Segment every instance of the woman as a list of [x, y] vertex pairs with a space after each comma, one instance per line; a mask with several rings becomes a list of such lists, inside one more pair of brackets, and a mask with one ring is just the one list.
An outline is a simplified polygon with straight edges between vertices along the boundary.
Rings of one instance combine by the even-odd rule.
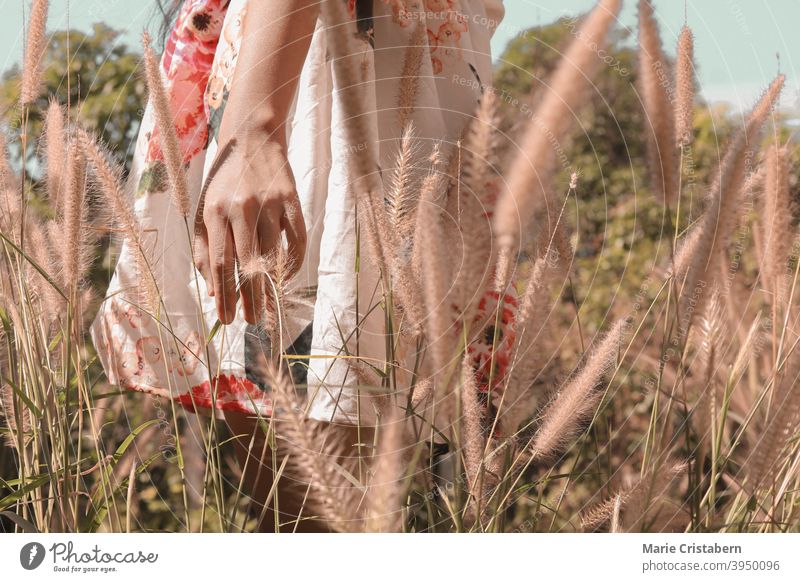
[[[170, 202], [158, 132], [148, 104], [138, 141], [132, 172], [138, 214], [163, 308], [156, 314], [134, 299], [143, 284], [133, 250], [124, 246], [106, 298], [91, 330], [109, 380], [127, 388], [172, 398], [193, 412], [220, 412], [239, 439], [240, 462], [244, 465], [251, 435], [258, 441], [251, 450], [267, 456], [255, 478], [260, 459], [249, 461], [247, 476], [254, 500], [263, 502], [270, 488], [272, 461], [255, 420], [272, 413], [272, 400], [259, 363], [271, 348], [259, 325], [266, 303], [258, 285], [238, 272], [255, 257], [269, 255], [285, 244], [293, 271], [289, 284], [292, 297], [306, 297], [287, 308], [277, 342], [284, 353], [310, 356], [306, 364], [292, 367], [295, 385], [307, 387], [307, 416], [320, 422], [353, 427], [370, 425], [375, 413], [367, 395], [358, 389], [351, 356], [382, 361], [386, 358], [377, 269], [360, 250], [353, 183], [355, 157], [368, 148], [375, 156], [381, 177], [394, 166], [403, 126], [411, 124], [421, 148], [459, 139], [492, 75], [489, 41], [503, 10], [500, 0], [385, 0], [331, 0], [346, 3], [353, 35], [358, 30], [358, 72], [365, 101], [368, 133], [362, 143], [351, 143], [346, 134], [346, 108], [341, 101], [344, 80], [332, 60], [333, 49], [324, 14], [316, 0], [184, 0], [164, 48], [161, 64], [188, 178], [197, 233], [189, 243], [185, 222]], [[423, 44], [419, 81], [408, 123], [399, 123], [397, 107], [407, 46]], [[281, 501], [280, 510], [297, 517], [298, 507], [289, 491]]]

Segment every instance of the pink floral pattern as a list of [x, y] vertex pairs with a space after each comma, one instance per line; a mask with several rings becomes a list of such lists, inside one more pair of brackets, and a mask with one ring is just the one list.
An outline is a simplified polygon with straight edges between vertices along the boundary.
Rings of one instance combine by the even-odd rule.
[[446, 21], [439, 26], [435, 33], [429, 28], [428, 37], [434, 74], [441, 75], [445, 68], [453, 66], [457, 62], [462, 60], [461, 41], [462, 34], [468, 31], [468, 21], [466, 16], [455, 11], [448, 11]]
[[421, 0], [382, 0], [384, 4], [390, 6], [393, 16], [393, 21], [402, 28], [408, 27], [415, 21], [412, 13], [418, 13], [423, 10], [423, 6]]
[[272, 402], [268, 395], [259, 387], [247, 379], [223, 374], [190, 387], [187, 391], [174, 395], [169, 390], [157, 387], [153, 380], [163, 372], [189, 378], [196, 372], [201, 364], [202, 341], [196, 331], [192, 331], [185, 337], [175, 341], [170, 337], [141, 336], [135, 341], [131, 340], [140, 326], [142, 313], [133, 306], [112, 298], [107, 301], [100, 345], [107, 352], [108, 360], [115, 363], [108, 370], [109, 381], [127, 389], [173, 398], [190, 411], [212, 408], [250, 413], [255, 409], [262, 414], [271, 414]]
[[[381, 0], [385, 4], [391, 7], [394, 22], [404, 29], [420, 19], [419, 14], [424, 12], [427, 25], [427, 36], [430, 49], [430, 56], [434, 74], [439, 75], [462, 59], [461, 44], [462, 34], [467, 33], [469, 18], [461, 11], [459, 0], [412, 0]], [[350, 0], [353, 5], [355, 0]]]
[[232, 83], [233, 74], [241, 39], [243, 22], [248, 9], [244, 7], [240, 12], [224, 26], [218, 49], [218, 53], [216, 63], [212, 69], [205, 95], [206, 107], [206, 114], [210, 117], [210, 112], [221, 108]]
[[[175, 127], [185, 164], [206, 147], [208, 138], [206, 106], [204, 96], [229, 0], [185, 0], [166, 44], [161, 61], [161, 68], [175, 120]], [[146, 159], [147, 163], [163, 160], [157, 128], [153, 128], [150, 135]]]
[[507, 372], [516, 336], [515, 324], [519, 307], [519, 300], [512, 286], [503, 296], [502, 306], [497, 318], [499, 326], [495, 327], [495, 318], [500, 294], [496, 291], [487, 291], [481, 299], [478, 306], [478, 315], [475, 321], [485, 321], [489, 319], [483, 336], [469, 345], [468, 350], [475, 367], [476, 383], [481, 391], [485, 392], [500, 386]]

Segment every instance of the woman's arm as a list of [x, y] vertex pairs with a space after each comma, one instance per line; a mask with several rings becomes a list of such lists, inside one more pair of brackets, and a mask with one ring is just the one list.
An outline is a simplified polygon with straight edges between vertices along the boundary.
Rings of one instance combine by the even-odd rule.
[[243, 37], [224, 117], [220, 130], [220, 139], [240, 134], [242, 130], [266, 131], [283, 145], [285, 133], [283, 128], [309, 47], [319, 11], [319, 0], [250, 0], [243, 28]]
[[195, 260], [211, 294], [215, 297], [220, 321], [226, 325], [234, 319], [236, 304], [241, 293], [245, 319], [252, 324], [259, 320], [265, 303], [260, 286], [253, 281], [241, 281], [240, 293], [236, 292], [234, 275], [236, 264], [242, 265], [255, 256], [267, 254], [278, 249], [281, 230], [286, 230], [290, 259], [296, 270], [304, 259], [306, 230], [293, 178], [286, 156], [285, 124], [315, 26], [319, 8], [318, 0], [250, 0], [243, 27], [243, 35], [234, 75], [219, 132], [219, 149], [198, 215]]

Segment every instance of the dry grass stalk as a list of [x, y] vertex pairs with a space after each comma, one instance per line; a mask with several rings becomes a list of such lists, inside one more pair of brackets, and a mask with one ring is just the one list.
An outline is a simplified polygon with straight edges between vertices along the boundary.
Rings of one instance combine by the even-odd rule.
[[621, 0], [600, 0], [597, 6], [586, 18], [552, 76], [521, 141], [521, 145], [507, 172], [508, 182], [498, 202], [494, 223], [500, 254], [496, 287], [504, 290], [520, 244], [522, 233], [527, 231], [534, 211], [546, 201], [546, 193], [542, 189], [558, 169], [555, 144], [560, 144], [566, 139], [575, 114], [588, 100], [588, 88], [590, 81], [602, 63], [595, 52], [596, 48], [602, 46], [620, 8]]
[[671, 486], [674, 482], [686, 468], [686, 464], [682, 462], [670, 461], [658, 464], [655, 472], [649, 472], [638, 478], [632, 483], [623, 487], [614, 495], [585, 512], [581, 516], [581, 526], [584, 532], [595, 531], [606, 523], [611, 521], [611, 531], [635, 531], [635, 525], [642, 525], [651, 512], [670, 491]]
[[622, 499], [621, 495], [617, 495], [615, 498], [612, 511], [611, 520], [609, 531], [611, 533], [619, 533], [621, 528], [620, 523], [620, 519], [622, 503]]
[[629, 496], [634, 486], [627, 486], [611, 497], [597, 504], [581, 514], [580, 518], [581, 524], [581, 529], [586, 532], [592, 532], [598, 529], [610, 520], [612, 521], [616, 520], [616, 524], [612, 527], [615, 531], [619, 531], [619, 523], [622, 506]]
[[720, 343], [725, 333], [725, 319], [719, 289], [715, 288], [710, 298], [708, 308], [702, 317], [698, 335], [698, 354], [695, 366], [700, 370], [700, 374], [690, 379], [687, 385], [689, 391], [688, 398], [692, 410], [691, 421], [695, 433], [705, 452], [709, 450], [709, 441], [711, 430], [712, 406], [715, 401], [714, 397], [717, 386], [718, 369], [721, 365]]
[[746, 130], [748, 139], [755, 137], [766, 120], [772, 113], [777, 102], [786, 80], [785, 74], [778, 74], [765, 91], [755, 105], [746, 123]]
[[[746, 371], [752, 370], [751, 363], [757, 361], [764, 348], [770, 344], [765, 341], [761, 341], [764, 337], [763, 325], [760, 311], [753, 319], [747, 334], [739, 341], [739, 349], [729, 368], [728, 375], [728, 381], [732, 386], [736, 386], [743, 376]], [[724, 388], [721, 384], [718, 390], [720, 394], [719, 399], [721, 401], [724, 397]], [[733, 392], [732, 398], [735, 399], [737, 390]], [[751, 406], [747, 408], [747, 412], [753, 408]], [[735, 404], [731, 401], [731, 408]]]
[[[546, 336], [550, 322], [549, 315], [555, 304], [551, 298], [556, 285], [563, 284], [568, 275], [572, 251], [562, 214], [567, 200], [557, 213], [554, 204], [548, 204], [546, 215], [542, 223], [537, 250], [539, 256], [534, 260], [522, 298], [516, 324], [517, 335], [514, 347], [514, 361], [505, 384], [500, 405], [500, 432], [507, 436], [513, 435], [519, 427], [520, 422], [530, 417], [539, 405], [540, 394], [535, 388], [535, 382], [545, 368], [546, 360], [537, 340]], [[577, 174], [573, 173], [570, 183], [570, 191], [574, 191], [577, 186]]]
[[138, 242], [140, 230], [137, 219], [133, 211], [132, 206], [122, 188], [122, 168], [111, 159], [111, 154], [104, 149], [98, 142], [96, 138], [82, 129], [78, 129], [78, 138], [85, 154], [94, 171], [102, 193], [110, 203], [113, 213], [114, 220], [123, 236]]
[[387, 247], [387, 242], [393, 238], [389, 233], [390, 228], [385, 213], [384, 205], [380, 191], [369, 191], [360, 196], [357, 201], [359, 216], [359, 224], [364, 233], [367, 244], [367, 248], [379, 270], [385, 278], [391, 273], [391, 252]]
[[[448, 302], [452, 278], [450, 269], [451, 262], [445, 246], [445, 237], [441, 214], [440, 194], [442, 178], [434, 168], [424, 181], [422, 188], [415, 235], [413, 264], [422, 283], [425, 312], [425, 331], [431, 360], [428, 364], [431, 376], [436, 376], [444, 372], [455, 355], [456, 347], [456, 338], [452, 328], [454, 321], [452, 310]], [[443, 389], [443, 385], [436, 388]]]
[[420, 185], [419, 174], [419, 148], [410, 125], [404, 130], [400, 143], [396, 165], [386, 192], [388, 229], [385, 234], [384, 242], [391, 250], [392, 287], [396, 300], [396, 305], [401, 309], [407, 320], [407, 328], [415, 335], [420, 334], [423, 315], [421, 307], [421, 292], [419, 282], [413, 271], [411, 261], [413, 246], [414, 219], [419, 198]]
[[300, 475], [302, 482], [309, 485], [313, 493], [308, 499], [308, 503], [338, 531], [354, 531], [359, 517], [350, 512], [360, 504], [351, 495], [355, 489], [334, 466], [339, 452], [339, 443], [324, 440], [324, 435], [312, 428], [308, 420], [303, 416], [301, 408], [289, 379], [281, 370], [272, 365], [267, 365], [268, 380], [273, 389], [276, 402], [281, 409], [275, 413], [283, 421], [276, 428], [277, 435], [287, 441], [293, 454], [292, 465]]
[[[63, 310], [63, 298], [53, 286], [42, 274], [31, 265], [26, 264], [26, 279], [29, 283], [38, 301], [40, 316], [44, 321], [49, 322], [58, 318]], [[35, 219], [30, 219], [26, 226], [26, 236], [29, 240], [28, 247], [31, 258], [49, 275], [57, 272], [54, 250], [57, 246], [52, 242], [55, 240], [43, 226]], [[51, 221], [51, 227], [59, 228], [56, 222]]]
[[[756, 170], [751, 172], [746, 176], [744, 188], [744, 195], [751, 200], [763, 200], [764, 187], [766, 175], [764, 164], [759, 164]], [[762, 231], [762, 221], [755, 221], [751, 223], [752, 229], [755, 254], [760, 265], [764, 259], [764, 234]]]
[[[37, 423], [37, 419], [20, 395], [31, 397], [29, 386], [23, 386], [16, 391], [8, 382], [7, 378], [13, 378], [14, 370], [10, 368], [5, 353], [0, 353], [0, 376], [2, 380], [0, 384], [0, 412], [9, 431], [5, 436], [7, 446], [17, 449], [18, 454], [21, 453], [19, 446], [25, 447], [34, 435], [30, 432]], [[0, 304], [6, 312], [12, 324], [14, 340], [22, 353], [28, 348], [27, 344], [30, 340], [25, 332], [25, 324], [15, 301], [7, 295], [4, 289], [0, 289]], [[0, 339], [7, 340], [4, 330], [0, 327]]]
[[[535, 242], [537, 252], [549, 262], [550, 266], [556, 269], [565, 279], [568, 275], [574, 253], [568, 229], [564, 218], [564, 214], [570, 193], [576, 193], [577, 174], [573, 172], [570, 185], [570, 190], [559, 205], [553, 196], [548, 202], [547, 207], [541, 223], [540, 231]], [[548, 185], [548, 191], [554, 191], [553, 185]]]
[[404, 130], [401, 138], [395, 167], [392, 172], [389, 186], [386, 191], [386, 198], [388, 221], [393, 231], [399, 234], [397, 238], [401, 240], [413, 230], [413, 218], [419, 194], [419, 144], [415, 136], [413, 128], [410, 124]]
[[50, 203], [55, 208], [60, 208], [64, 184], [64, 169], [66, 161], [65, 145], [67, 141], [64, 119], [64, 110], [55, 99], [51, 99], [46, 115], [45, 128], [47, 171], [46, 178], [47, 192]]
[[675, 107], [675, 137], [678, 147], [685, 147], [691, 144], [693, 136], [693, 114], [695, 93], [694, 74], [694, 39], [692, 30], [685, 24], [681, 30], [678, 43], [675, 77], [676, 100]]
[[666, 459], [662, 463], [656, 460], [639, 482], [628, 498], [622, 520], [625, 530], [629, 532], [640, 531], [649, 531], [653, 522], [660, 518], [659, 513], [668, 497], [675, 494], [674, 489], [675, 482], [686, 470], [687, 462]]
[[415, 410], [420, 410], [424, 408], [428, 405], [433, 394], [433, 381], [429, 378], [420, 378], [414, 386], [412, 393], [412, 408]]
[[378, 450], [374, 459], [372, 476], [369, 483], [366, 500], [366, 532], [400, 532], [403, 528], [403, 507], [406, 488], [405, 483], [407, 468], [404, 462], [406, 454], [406, 421], [401, 408], [391, 406], [379, 428]]
[[681, 289], [678, 312], [680, 337], [685, 338], [693, 317], [703, 313], [708, 293], [709, 286], [723, 269], [727, 244], [741, 209], [738, 202], [745, 180], [747, 154], [777, 100], [785, 80], [781, 74], [773, 82], [757, 103], [745, 122], [745, 127], [733, 138], [717, 170], [709, 192], [710, 201], [702, 217], [687, 236], [675, 257], [673, 272]]
[[33, 0], [29, 20], [22, 74], [22, 81], [20, 102], [24, 106], [29, 105], [35, 101], [39, 94], [41, 83], [42, 68], [44, 53], [47, 45], [46, 38], [46, 24], [48, 9], [48, 0]]
[[155, 120], [160, 139], [160, 143], [171, 189], [173, 204], [183, 217], [188, 217], [190, 209], [190, 200], [183, 159], [174, 125], [174, 118], [168, 96], [164, 86], [160, 67], [151, 47], [149, 34], [145, 32], [142, 36], [142, 41], [145, 65], [145, 74], [155, 116]]
[[[453, 300], [460, 310], [462, 320], [467, 325], [471, 325], [479, 304], [492, 277], [493, 253], [491, 218], [494, 202], [491, 198], [491, 187], [498, 182], [496, 149], [497, 145], [497, 96], [488, 90], [483, 95], [475, 117], [467, 128], [461, 152], [462, 166], [456, 191], [450, 196], [459, 196], [456, 221], [461, 263], [453, 284]], [[480, 330], [479, 326], [471, 334], [472, 338]]]
[[399, 127], [404, 131], [409, 127], [411, 116], [414, 110], [414, 106], [419, 89], [420, 73], [427, 47], [427, 27], [425, 21], [425, 11], [420, 11], [409, 40], [409, 44], [406, 48], [397, 101]]
[[6, 139], [3, 132], [0, 132], [0, 190], [6, 190], [13, 189], [13, 183], [15, 176], [8, 163], [8, 156]]
[[520, 426], [521, 422], [531, 417], [540, 404], [541, 395], [534, 390], [534, 382], [544, 365], [545, 361], [544, 352], [540, 348], [540, 340], [545, 336], [554, 302], [551, 298], [559, 269], [544, 257], [540, 257], [535, 260], [530, 273], [517, 317], [517, 335], [514, 348], [514, 359], [505, 384], [499, 407], [499, 421], [501, 434], [508, 436], [514, 435]]
[[78, 132], [78, 138], [99, 184], [100, 192], [109, 203], [113, 213], [113, 219], [134, 260], [140, 283], [137, 287], [138, 303], [152, 314], [156, 313], [160, 300], [160, 293], [150, 265], [148, 254], [142, 242], [140, 226], [126, 195], [122, 190], [121, 181], [122, 170], [99, 145], [96, 139], [81, 128]]
[[76, 139], [71, 141], [68, 147], [68, 164], [66, 180], [66, 190], [62, 207], [61, 227], [63, 234], [60, 260], [61, 274], [61, 283], [68, 291], [71, 297], [75, 297], [78, 284], [83, 278], [88, 261], [86, 240], [86, 160], [83, 152]]
[[532, 441], [531, 449], [534, 456], [540, 458], [551, 457], [570, 444], [579, 433], [587, 420], [595, 411], [603, 396], [603, 391], [599, 389], [607, 372], [615, 366], [619, 347], [624, 335], [626, 320], [619, 320], [591, 353], [585, 365], [557, 394], [543, 412], [543, 421]]
[[782, 297], [786, 294], [788, 261], [792, 250], [791, 246], [794, 235], [792, 224], [792, 215], [788, 210], [792, 203], [789, 182], [789, 152], [787, 147], [773, 144], [767, 151], [764, 163], [765, 167], [764, 207], [762, 227], [764, 249], [761, 267], [763, 284], [778, 303], [783, 303]]
[[[45, 328], [62, 313], [62, 296], [31, 262], [24, 260], [15, 260], [0, 253], [0, 299], [19, 305], [23, 303], [22, 297], [26, 292], [34, 307], [38, 309], [34, 312], [43, 320]], [[53, 250], [64, 246], [53, 244], [54, 239], [48, 232], [51, 226], [56, 226], [56, 220], [50, 220], [45, 227], [35, 213], [29, 213], [26, 219], [25, 238], [25, 251], [31, 260], [49, 276], [57, 281], [61, 255]], [[0, 231], [17, 245], [21, 244], [20, 229], [16, 228], [21, 219], [21, 206], [19, 193], [9, 188], [0, 190]], [[17, 268], [23, 269], [26, 290], [20, 289], [17, 278]], [[59, 240], [63, 241], [63, 230], [56, 228]], [[2, 364], [2, 356], [0, 351], [0, 364]]]
[[290, 287], [291, 275], [295, 270], [295, 266], [290, 255], [285, 248], [281, 246], [268, 254], [255, 256], [240, 266], [240, 274], [243, 280], [254, 280], [259, 288], [263, 289], [264, 299], [264, 310], [260, 315], [260, 324], [267, 333], [273, 346], [281, 346], [283, 325], [285, 325], [289, 311], [297, 307], [303, 300], [298, 294], [292, 293]]
[[773, 395], [768, 417], [763, 426], [761, 435], [748, 459], [747, 469], [750, 485], [753, 491], [762, 486], [770, 487], [774, 478], [780, 470], [782, 450], [797, 433], [800, 428], [800, 345], [795, 345], [785, 359], [782, 370], [778, 373], [773, 386]]
[[678, 194], [678, 166], [679, 162], [674, 145], [674, 137], [676, 133], [675, 119], [670, 96], [672, 90], [671, 77], [668, 73], [668, 62], [662, 50], [662, 45], [652, 5], [649, 0], [639, 0], [639, 74], [640, 88], [646, 120], [650, 128], [647, 132], [648, 169], [651, 177], [651, 185], [660, 201], [673, 206], [676, 202]]
[[19, 231], [13, 227], [18, 223], [20, 213], [20, 198], [19, 193], [11, 189], [7, 188], [0, 191], [0, 230], [17, 244], [19, 243]]
[[484, 413], [478, 398], [478, 388], [475, 378], [475, 374], [469, 356], [465, 356], [461, 368], [460, 394], [462, 409], [462, 415], [460, 421], [460, 448], [462, 453], [467, 484], [470, 497], [469, 512], [474, 514], [476, 505], [480, 506], [482, 500], [486, 497], [481, 490], [485, 484], [482, 478], [482, 470], [486, 445], [486, 440], [483, 429]]
[[26, 442], [31, 438], [31, 430], [33, 419], [31, 411], [14, 392], [11, 386], [4, 381], [0, 389], [0, 414], [4, 419], [8, 432], [4, 435], [7, 446], [16, 448], [21, 440], [24, 448]]

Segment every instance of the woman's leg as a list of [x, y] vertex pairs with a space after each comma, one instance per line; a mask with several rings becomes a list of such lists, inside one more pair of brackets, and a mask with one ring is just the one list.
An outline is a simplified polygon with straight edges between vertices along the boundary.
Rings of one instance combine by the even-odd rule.
[[[255, 418], [240, 413], [226, 412], [224, 416], [234, 438], [238, 461], [244, 472], [243, 484], [252, 499], [254, 513], [263, 516], [257, 531], [275, 532], [275, 508], [277, 496], [280, 532], [327, 532], [332, 531], [322, 519], [313, 519], [313, 510], [309, 509], [306, 500], [306, 495], [313, 495], [313, 491], [309, 492], [309, 484], [299, 478], [290, 461], [278, 482], [275, 493], [265, 512], [264, 506], [274, 482], [273, 463], [279, 468], [287, 453], [287, 445], [279, 438], [273, 461], [273, 450], [269, 446], [264, 432]], [[307, 420], [312, 426], [314, 432], [322, 433], [323, 438], [336, 443], [337, 449], [343, 451], [337, 462], [352, 468], [360, 464], [359, 455], [367, 462], [374, 435], [374, 428], [327, 423], [313, 420]], [[352, 507], [353, 518], [357, 519], [358, 508]], [[363, 478], [358, 470], [353, 473]]]
[[[274, 482], [273, 463], [273, 451], [268, 444], [265, 432], [254, 417], [235, 412], [225, 412], [225, 419], [234, 439], [237, 460], [244, 473], [243, 486], [252, 499], [252, 510], [256, 516], [264, 515], [258, 526], [259, 532], [275, 532], [275, 506], [278, 505], [280, 532], [326, 532], [331, 530], [320, 520], [307, 518], [310, 510], [304, 508], [304, 500], [309, 484], [298, 481], [295, 471], [286, 471], [279, 480], [276, 490], [265, 511], [264, 506]], [[275, 451], [275, 466], [279, 468], [286, 454], [285, 447], [279, 447]]]

